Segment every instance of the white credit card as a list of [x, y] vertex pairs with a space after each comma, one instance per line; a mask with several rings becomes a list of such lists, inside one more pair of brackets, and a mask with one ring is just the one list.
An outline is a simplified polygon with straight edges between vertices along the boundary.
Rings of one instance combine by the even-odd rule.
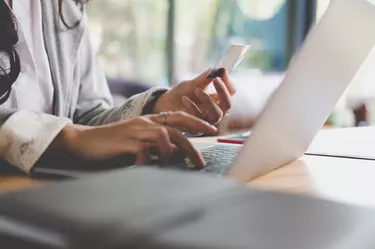
[[224, 68], [228, 71], [229, 75], [238, 66], [245, 56], [249, 49], [250, 49], [251, 45], [231, 45], [227, 50], [223, 57], [221, 59], [210, 72], [207, 76], [207, 78], [211, 78], [220, 77], [223, 72], [218, 69]]

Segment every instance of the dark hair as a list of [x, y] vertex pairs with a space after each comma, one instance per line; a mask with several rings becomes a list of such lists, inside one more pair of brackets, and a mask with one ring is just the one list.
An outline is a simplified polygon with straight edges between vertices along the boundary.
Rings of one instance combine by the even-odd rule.
[[2, 104], [7, 100], [9, 96], [11, 91], [11, 87], [18, 77], [20, 72], [20, 60], [17, 51], [15, 50], [15, 46], [18, 41], [17, 29], [16, 22], [13, 15], [9, 10], [5, 2], [2, 0], [0, 2], [0, 34], [2, 34], [0, 40], [0, 59], [3, 59], [0, 62], [0, 104]]
[[[20, 63], [20, 59], [15, 47], [18, 41], [17, 27], [17, 23], [12, 13], [9, 9], [7, 5], [4, 0], [0, 0], [0, 32], [1, 36], [0, 41], [0, 105], [7, 101], [10, 95], [12, 86], [17, 79], [20, 73], [21, 67]], [[65, 20], [63, 14], [63, 0], [59, 0], [59, 12], [60, 18], [64, 26], [68, 29], [74, 29], [80, 24], [81, 20], [77, 20], [74, 24], [68, 24]], [[72, 0], [78, 4], [83, 13], [83, 5], [89, 1], [87, 0]]]

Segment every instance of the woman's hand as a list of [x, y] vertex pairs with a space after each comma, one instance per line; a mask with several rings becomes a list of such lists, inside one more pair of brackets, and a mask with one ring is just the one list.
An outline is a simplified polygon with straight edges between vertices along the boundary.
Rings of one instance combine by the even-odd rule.
[[[153, 113], [158, 113], [168, 111], [185, 111], [192, 115], [205, 120], [214, 125], [218, 123], [222, 118], [230, 109], [232, 106], [233, 99], [232, 98], [236, 91], [235, 90], [233, 84], [227, 71], [225, 69], [222, 78], [208, 79], [205, 77], [209, 74], [209, 70], [192, 80], [188, 80], [181, 83], [161, 96], [154, 106]], [[207, 94], [206, 91], [212, 81], [217, 92], [213, 94]]]
[[79, 158], [91, 161], [109, 159], [126, 154], [131, 154], [136, 155], [136, 165], [149, 164], [152, 153], [157, 153], [160, 157], [161, 164], [166, 164], [176, 149], [177, 149], [190, 159], [193, 164], [202, 168], [205, 164], [204, 160], [198, 151], [192, 145], [189, 141], [178, 129], [185, 130], [189, 132], [200, 132], [214, 135], [217, 131], [215, 127], [202, 120], [183, 112], [174, 112], [172, 113], [164, 113], [157, 115], [151, 115], [135, 118], [129, 121], [117, 123], [99, 127], [79, 127], [70, 126], [66, 127], [58, 137], [60, 144], [63, 143], [70, 153]]

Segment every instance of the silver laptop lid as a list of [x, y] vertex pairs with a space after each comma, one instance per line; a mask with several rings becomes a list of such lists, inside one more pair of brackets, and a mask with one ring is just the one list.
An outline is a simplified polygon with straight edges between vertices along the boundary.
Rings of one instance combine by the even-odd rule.
[[236, 160], [228, 174], [236, 179], [246, 181], [282, 166], [295, 160], [302, 156], [319, 130], [326, 120], [337, 102], [374, 46], [375, 42], [375, 4], [368, 0], [333, 0], [326, 13], [318, 24], [312, 30], [298, 53], [290, 64], [284, 81], [270, 99], [262, 114], [260, 115], [244, 148]]

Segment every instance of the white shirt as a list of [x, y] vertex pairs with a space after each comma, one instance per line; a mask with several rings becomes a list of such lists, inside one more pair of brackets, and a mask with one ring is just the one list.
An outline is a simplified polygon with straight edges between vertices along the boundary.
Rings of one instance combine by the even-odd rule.
[[[41, 4], [39, 0], [13, 0], [13, 12], [17, 19], [18, 23], [18, 31], [19, 41], [15, 47], [19, 54], [21, 63], [21, 72], [18, 79], [13, 85], [12, 92], [7, 102], [3, 104], [3, 107], [10, 108], [14, 108], [24, 110], [28, 110], [41, 113], [52, 113], [53, 99], [53, 86], [48, 58], [44, 42], [42, 22], [42, 17]], [[22, 98], [17, 97], [22, 95]]]
[[[52, 116], [53, 98], [53, 94], [54, 90], [50, 68], [44, 41], [42, 22], [42, 12], [40, 0], [13, 0], [13, 12], [17, 19], [18, 23], [18, 31], [19, 41], [16, 46], [21, 62], [21, 72], [19, 77], [13, 85], [11, 94], [9, 98], [1, 107], [19, 109], [19, 111], [12, 115], [2, 126], [0, 130], [0, 156], [13, 165], [28, 173], [56, 136], [66, 125], [72, 123], [68, 118]], [[22, 99], [18, 97], [22, 95]]]
[[[73, 122], [68, 118], [51, 115], [53, 94], [53, 84], [43, 37], [42, 17], [40, 0], [13, 0], [14, 11], [19, 20], [19, 34], [20, 42], [16, 45], [21, 59], [22, 72], [19, 78], [13, 86], [11, 98], [5, 103], [4, 107], [11, 107], [20, 109], [11, 115], [0, 127], [0, 157], [28, 174], [35, 164], [51, 143], [64, 127]], [[122, 119], [127, 120], [133, 117], [141, 115], [144, 106], [153, 94], [159, 90], [157, 88], [136, 96], [123, 105]], [[22, 99], [17, 98], [17, 93], [28, 93], [22, 95]], [[46, 13], [57, 17], [57, 13]], [[49, 0], [54, 1], [57, 5], [57, 0]], [[0, 64], [2, 62], [0, 54]], [[0, 159], [0, 169], [2, 162]]]

